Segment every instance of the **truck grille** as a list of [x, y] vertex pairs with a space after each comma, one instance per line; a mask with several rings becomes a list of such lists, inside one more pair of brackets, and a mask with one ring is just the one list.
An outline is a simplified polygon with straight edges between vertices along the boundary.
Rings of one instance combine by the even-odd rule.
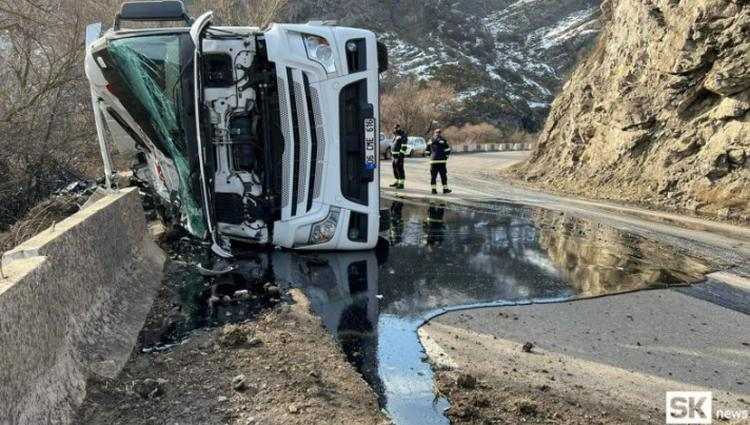
[[325, 158], [325, 150], [326, 146], [325, 141], [325, 129], [321, 112], [321, 108], [319, 96], [317, 89], [311, 87], [310, 92], [311, 101], [313, 108], [313, 122], [316, 124], [315, 129], [315, 133], [317, 136], [317, 162], [315, 165], [315, 177], [313, 193], [313, 197], [317, 200], [320, 196], [320, 193], [323, 176], [323, 166]]
[[289, 149], [290, 138], [289, 107], [289, 103], [287, 99], [287, 91], [285, 86], [285, 82], [282, 78], [278, 78], [277, 83], [279, 98], [280, 119], [285, 146], [282, 157], [282, 177], [283, 181], [282, 186], [282, 209], [286, 209], [289, 207], [290, 197], [289, 185], [287, 183], [290, 177], [291, 149]]
[[313, 200], [320, 197], [325, 151], [325, 135], [318, 90], [312, 87], [306, 74], [299, 70], [287, 67], [282, 74], [285, 78], [279, 77], [279, 91], [282, 126], [285, 142], [282, 176], [284, 180], [282, 194], [282, 219], [289, 219], [305, 213], [312, 209]]
[[306, 97], [301, 83], [295, 81], [294, 85], [295, 95], [297, 102], [297, 110], [296, 118], [297, 118], [300, 136], [299, 141], [299, 164], [297, 188], [298, 198], [298, 202], [303, 213], [307, 211], [306, 207], [308, 198], [307, 189], [307, 180], [309, 177], [310, 168], [309, 164], [310, 150], [310, 136], [308, 126], [309, 125], [306, 112]]

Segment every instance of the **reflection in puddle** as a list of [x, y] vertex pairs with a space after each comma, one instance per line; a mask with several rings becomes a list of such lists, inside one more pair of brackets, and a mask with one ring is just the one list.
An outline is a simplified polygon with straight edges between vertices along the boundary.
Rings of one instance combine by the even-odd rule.
[[425, 321], [447, 311], [466, 308], [561, 301], [700, 281], [711, 269], [705, 263], [651, 241], [590, 222], [580, 221], [558, 213], [497, 203], [481, 210], [434, 204], [411, 204], [389, 201], [391, 220], [387, 258], [378, 264], [375, 253], [313, 254], [274, 253], [272, 263], [277, 279], [304, 289], [310, 298], [312, 306], [341, 343], [348, 357], [377, 391], [382, 403], [396, 423], [449, 423], [443, 412], [448, 406], [447, 400], [434, 397], [432, 370], [423, 360], [424, 353], [415, 332]]
[[310, 300], [311, 306], [340, 343], [348, 359], [362, 374], [378, 394], [381, 404], [398, 424], [449, 423], [443, 412], [448, 406], [447, 400], [434, 396], [432, 370], [425, 360], [416, 330], [427, 320], [447, 311], [479, 307], [554, 302], [699, 281], [711, 270], [707, 264], [663, 245], [598, 224], [574, 219], [560, 213], [496, 203], [477, 208], [469, 208], [452, 205], [385, 202], [390, 209], [390, 226], [383, 249], [377, 251], [342, 253], [296, 253], [280, 251], [259, 254], [233, 264], [239, 270], [227, 275], [205, 278], [189, 270], [180, 278], [184, 320], [178, 321], [175, 330], [160, 334], [157, 344], [177, 343], [192, 328], [245, 320], [265, 300], [261, 297], [246, 303], [236, 297], [237, 291], [262, 287], [265, 282], [274, 281], [303, 289]]

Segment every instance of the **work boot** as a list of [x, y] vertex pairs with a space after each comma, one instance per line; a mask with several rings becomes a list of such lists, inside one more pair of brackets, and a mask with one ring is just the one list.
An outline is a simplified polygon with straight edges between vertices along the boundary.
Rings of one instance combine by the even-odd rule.
[[448, 189], [449, 188], [444, 188], [443, 191], [444, 194], [448, 194], [452, 193], [452, 190]]
[[399, 183], [398, 185], [397, 183], [396, 189], [397, 189], [401, 190], [405, 188], [405, 187], [404, 183]]
[[437, 195], [438, 194], [437, 189], [433, 188], [431, 191], [433, 195]]
[[389, 187], [396, 188], [399, 186], [399, 182], [395, 182], [390, 185], [389, 186]]

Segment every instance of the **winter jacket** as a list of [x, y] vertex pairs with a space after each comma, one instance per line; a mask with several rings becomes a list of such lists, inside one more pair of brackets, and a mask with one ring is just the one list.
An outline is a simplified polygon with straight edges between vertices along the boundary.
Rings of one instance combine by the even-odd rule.
[[428, 144], [426, 148], [426, 153], [430, 156], [431, 160], [431, 164], [446, 163], [451, 153], [451, 148], [446, 139], [441, 136], [437, 136], [432, 139]]
[[395, 134], [392, 149], [392, 155], [394, 159], [403, 158], [408, 150], [407, 142], [408, 140], [407, 134], [402, 130], [398, 130]]

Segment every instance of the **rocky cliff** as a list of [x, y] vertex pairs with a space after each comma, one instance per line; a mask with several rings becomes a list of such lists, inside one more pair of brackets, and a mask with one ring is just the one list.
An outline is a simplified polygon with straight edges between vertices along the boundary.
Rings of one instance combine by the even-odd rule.
[[554, 103], [535, 152], [529, 162], [518, 171], [524, 178], [541, 186], [582, 195], [616, 199], [718, 215], [747, 222], [750, 218], [750, 65], [750, 2], [746, 0], [606, 0], [602, 6], [604, 29], [595, 48], [579, 66]]
[[463, 113], [456, 117], [457, 121], [485, 121], [497, 124], [513, 125], [535, 131], [539, 129], [546, 118], [551, 103], [582, 53], [591, 48], [599, 30], [600, 0], [435, 0], [427, 2], [416, 0], [304, 0], [294, 4], [294, 20], [317, 19], [337, 19], [342, 24], [368, 28], [377, 32], [390, 49], [392, 72], [402, 76], [412, 76], [423, 80], [437, 79], [455, 88], [463, 105]]

